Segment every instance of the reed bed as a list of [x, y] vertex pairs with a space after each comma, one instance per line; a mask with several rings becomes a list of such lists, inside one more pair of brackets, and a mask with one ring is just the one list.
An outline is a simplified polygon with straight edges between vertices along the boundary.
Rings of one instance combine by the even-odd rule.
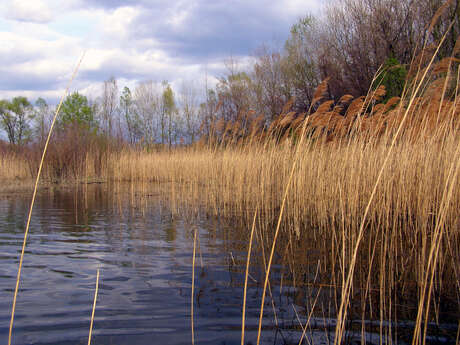
[[[363, 341], [367, 329], [366, 320], [380, 320], [378, 333], [382, 342], [412, 339], [414, 344], [423, 344], [433, 328], [443, 331], [442, 323], [455, 323], [460, 311], [460, 250], [460, 219], [458, 212], [460, 201], [458, 170], [460, 140], [457, 96], [445, 97], [446, 81], [442, 92], [406, 102], [399, 100], [400, 107], [387, 106], [387, 112], [370, 108], [375, 92], [357, 101], [358, 105], [351, 103], [344, 117], [331, 123], [329, 106], [320, 107], [309, 119], [307, 140], [302, 145], [299, 157], [294, 156], [301, 115], [283, 114], [284, 120], [267, 131], [277, 134], [265, 141], [253, 140], [254, 136], [241, 140], [231, 133], [230, 145], [223, 144], [165, 152], [145, 153], [126, 151], [111, 157], [107, 178], [117, 182], [146, 183], [170, 183], [171, 201], [199, 205], [216, 215], [239, 220], [248, 226], [255, 209], [259, 209], [262, 221], [258, 224], [268, 238], [277, 237], [273, 230], [280, 216], [286, 183], [294, 166], [292, 183], [281, 219], [284, 239], [278, 247], [279, 254], [290, 250], [289, 266], [292, 282], [328, 286], [320, 308], [322, 314], [334, 319], [343, 305], [349, 312], [349, 320], [361, 319]], [[310, 282], [304, 277], [310, 269], [305, 261], [317, 259], [321, 269], [320, 278]], [[416, 320], [413, 336], [398, 333], [399, 320]], [[351, 265], [354, 273], [349, 294], [343, 295]], [[316, 254], [306, 260], [305, 253], [313, 250]], [[341, 330], [335, 341], [339, 344], [344, 335]], [[337, 126], [339, 120], [348, 124]], [[322, 127], [318, 134], [318, 122]]]
[[0, 154], [0, 180], [7, 181], [24, 181], [32, 178], [31, 177], [29, 167], [26, 160], [23, 155], [7, 152]]
[[[352, 295], [350, 299], [351, 318], [378, 319], [382, 321], [415, 320], [417, 308], [416, 302], [426, 288], [426, 275], [431, 247], [439, 245], [434, 277], [434, 292], [429, 303], [432, 307], [428, 321], [450, 322], [458, 318], [460, 307], [460, 216], [460, 179], [448, 180], [453, 161], [459, 161], [458, 150], [460, 139], [457, 130], [452, 130], [441, 138], [435, 136], [399, 141], [393, 148], [370, 206], [364, 229], [364, 240], [358, 251]], [[321, 262], [321, 278], [314, 283], [333, 287], [330, 293], [334, 301], [328, 312], [332, 318], [340, 303], [340, 290], [346, 278], [365, 210], [377, 177], [388, 152], [388, 141], [381, 138], [372, 140], [366, 137], [345, 141], [327, 142], [326, 138], [321, 141], [310, 138], [303, 148], [295, 169], [282, 220], [283, 238], [277, 250], [282, 255], [287, 249], [291, 254], [288, 260], [293, 281], [308, 283], [302, 276], [310, 269], [305, 262], [314, 258]], [[282, 144], [230, 147], [219, 149], [191, 149], [152, 153], [122, 152], [110, 158], [110, 179], [119, 183], [127, 182], [138, 184], [157, 183], [170, 186], [166, 192], [174, 204], [198, 205], [216, 216], [237, 220], [249, 229], [254, 210], [258, 207], [261, 220], [258, 225], [268, 238], [272, 238], [282, 202], [284, 187], [294, 160], [292, 141], [286, 140]], [[395, 337], [391, 326], [382, 326], [382, 339]], [[443, 206], [443, 196], [447, 185], [451, 185], [452, 192], [449, 202]], [[436, 228], [442, 213], [442, 239], [436, 236]], [[310, 251], [316, 252], [307, 260]]]

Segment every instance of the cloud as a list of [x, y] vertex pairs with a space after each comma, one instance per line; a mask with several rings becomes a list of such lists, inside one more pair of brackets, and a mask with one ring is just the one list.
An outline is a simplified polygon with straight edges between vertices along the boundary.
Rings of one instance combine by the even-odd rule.
[[163, 49], [173, 56], [181, 56], [195, 61], [210, 58], [222, 57], [232, 55], [245, 55], [250, 54], [262, 43], [273, 39], [279, 32], [281, 27], [283, 31], [289, 28], [289, 24], [285, 18], [281, 18], [273, 11], [272, 6], [256, 1], [248, 2], [234, 1], [230, 7], [227, 1], [217, 1], [201, 0], [203, 1], [192, 2], [182, 6], [174, 5], [150, 8], [137, 17], [130, 27], [131, 38], [140, 37], [154, 37]]
[[[249, 1], [235, 0], [230, 3], [228, 0], [198, 0], [154, 1], [148, 0], [128, 1], [84, 0], [87, 6], [113, 11], [110, 19], [115, 32], [119, 32], [123, 40], [129, 42], [131, 47], [137, 47], [140, 42], [147, 39], [154, 41], [157, 48], [162, 50], [172, 57], [181, 57], [195, 62], [207, 59], [221, 58], [232, 55], [245, 55], [252, 54], [261, 44], [274, 41], [282, 42], [286, 39], [290, 26], [301, 16], [319, 7], [317, 0], [290, 0], [270, 2], [263, 0], [255, 0]], [[119, 18], [130, 18], [124, 22]], [[138, 49], [146, 49], [140, 45]]]
[[320, 0], [287, 0], [272, 2], [260, 0], [245, 1], [240, 0], [136, 0], [28, 0], [12, 0], [8, 5], [0, 4], [0, 11], [6, 19], [0, 19], [0, 74], [0, 98], [23, 95], [51, 97], [57, 99], [56, 95], [63, 90], [82, 51], [88, 51], [73, 87], [89, 93], [98, 91], [102, 82], [113, 76], [130, 85], [143, 80], [161, 81], [166, 80], [177, 86], [181, 80], [204, 80], [206, 74], [211, 83], [215, 82], [214, 76], [223, 76], [225, 69], [224, 61], [231, 56], [245, 65], [250, 55], [262, 44], [277, 42], [281, 45], [288, 36], [290, 26], [301, 16], [318, 8]]
[[45, 2], [41, 0], [12, 0], [10, 4], [7, 8], [5, 15], [6, 18], [25, 22], [46, 23], [50, 22], [53, 18], [52, 14], [49, 8]]
[[118, 8], [106, 15], [102, 21], [102, 31], [108, 36], [118, 41], [127, 39], [128, 29], [132, 23], [135, 18], [140, 14], [140, 9], [133, 7], [125, 6]]

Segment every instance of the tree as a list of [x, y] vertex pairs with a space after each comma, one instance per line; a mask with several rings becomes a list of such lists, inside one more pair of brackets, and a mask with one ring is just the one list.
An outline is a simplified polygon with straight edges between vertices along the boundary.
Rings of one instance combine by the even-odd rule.
[[383, 73], [376, 79], [375, 85], [381, 85], [385, 86], [386, 93], [383, 99], [383, 103], [387, 101], [391, 98], [397, 96], [401, 96], [403, 90], [405, 85], [407, 73], [406, 68], [400, 64], [396, 58], [389, 58], [385, 61]]
[[33, 119], [32, 106], [26, 97], [19, 96], [14, 98], [10, 101], [4, 100], [0, 101], [0, 125], [6, 132], [10, 143], [16, 145], [22, 145], [28, 141], [31, 135], [30, 124], [30, 120]]
[[41, 144], [46, 140], [51, 124], [52, 114], [46, 100], [40, 97], [36, 100], [35, 105], [34, 113], [35, 113], [35, 134]]
[[110, 136], [113, 135], [113, 128], [114, 116], [116, 112], [117, 108], [118, 94], [118, 87], [116, 79], [112, 77], [104, 82], [101, 103], [100, 121], [101, 127], [106, 136]]
[[200, 134], [205, 137], [212, 138], [215, 134], [213, 130], [214, 125], [216, 121], [217, 112], [220, 106], [217, 97], [216, 93], [214, 90], [206, 88], [206, 101], [200, 104], [199, 110], [198, 114], [200, 119]]
[[133, 144], [141, 139], [142, 135], [139, 117], [135, 109], [135, 103], [130, 89], [125, 86], [120, 97], [120, 104], [121, 116], [123, 116], [125, 121], [128, 133], [128, 138], [130, 143]]
[[251, 93], [252, 85], [252, 80], [246, 72], [238, 72], [231, 70], [230, 74], [223, 78], [222, 77], [217, 85], [217, 93], [220, 104], [220, 108], [221, 116], [227, 121], [235, 121], [241, 114], [246, 113], [251, 109], [252, 105]]
[[256, 62], [253, 69], [253, 89], [255, 94], [256, 104], [256, 109], [259, 114], [264, 114], [267, 121], [271, 121], [280, 114], [284, 106], [292, 96], [291, 90], [285, 74], [284, 62], [284, 58], [280, 52], [276, 51], [271, 51], [266, 47], [262, 47], [259, 51]]
[[177, 117], [177, 109], [173, 90], [172, 89], [167, 81], [163, 81], [163, 86], [164, 88], [162, 96], [162, 111], [161, 109], [162, 117], [161, 127], [162, 129], [162, 144], [164, 144], [165, 134], [165, 127], [167, 127], [167, 138], [169, 147], [171, 147], [173, 142], [173, 138], [176, 139], [177, 130], [178, 126]]
[[300, 112], [308, 110], [313, 98], [313, 93], [320, 81], [319, 71], [315, 59], [315, 49], [313, 45], [315, 33], [315, 28], [316, 22], [312, 16], [307, 15], [301, 19], [291, 27], [290, 36], [285, 45], [286, 56], [282, 61], [282, 73], [285, 77], [285, 81], [286, 87], [295, 98], [294, 108]]
[[[437, 0], [337, 0], [327, 5], [322, 21], [317, 26], [317, 33], [311, 38], [315, 48], [315, 56], [322, 78], [331, 77], [329, 84], [333, 98], [338, 98], [345, 93], [350, 93], [355, 96], [366, 94], [376, 73], [390, 56], [404, 65], [409, 65], [413, 56], [418, 54], [425, 45], [437, 44], [452, 23], [444, 44], [439, 51], [439, 58], [450, 55], [460, 32], [460, 0], [455, 0], [448, 2]], [[442, 3], [446, 3], [442, 15], [438, 16], [438, 20], [432, 23], [432, 19]]]
[[89, 129], [97, 130], [97, 123], [94, 117], [94, 108], [89, 105], [87, 97], [78, 93], [79, 92], [75, 92], [66, 97], [66, 98], [62, 105], [61, 110], [60, 124], [63, 126], [71, 124], [76, 125], [82, 128]]
[[134, 92], [135, 104], [135, 110], [134, 117], [132, 117], [133, 130], [139, 129], [138, 133], [147, 145], [154, 143], [156, 137], [158, 126], [158, 116], [161, 115], [160, 106], [161, 100], [159, 91], [156, 85], [151, 81], [147, 81], [138, 84]]
[[194, 142], [198, 133], [198, 129], [199, 125], [198, 120], [198, 94], [197, 90], [194, 85], [190, 82], [183, 82], [180, 90], [179, 99], [180, 105], [185, 123], [185, 128], [187, 139], [192, 143]]

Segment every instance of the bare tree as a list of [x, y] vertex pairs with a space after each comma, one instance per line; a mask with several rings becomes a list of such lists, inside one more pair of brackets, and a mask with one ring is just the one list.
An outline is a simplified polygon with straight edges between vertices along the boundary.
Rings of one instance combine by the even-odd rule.
[[[104, 81], [102, 97], [100, 107], [101, 112], [100, 117], [101, 117], [100, 124], [104, 133], [108, 136], [112, 136], [113, 134], [114, 117], [116, 113], [118, 105], [118, 87], [116, 79], [112, 76], [109, 80]], [[119, 132], [121, 129], [119, 125]]]
[[138, 118], [139, 128], [142, 134], [144, 141], [149, 145], [154, 143], [158, 133], [158, 118], [160, 114], [161, 96], [159, 88], [151, 81], [138, 83], [134, 92], [136, 111]]
[[46, 101], [41, 97], [36, 100], [34, 109], [35, 117], [34, 115], [35, 129], [35, 134], [37, 138], [39, 143], [44, 143], [48, 134], [51, 125], [53, 113]]
[[366, 93], [373, 77], [379, 68], [389, 59], [394, 59], [403, 64], [410, 64], [412, 58], [426, 43], [430, 44], [438, 41], [447, 30], [452, 21], [453, 25], [448, 34], [447, 43], [441, 48], [440, 57], [446, 56], [451, 53], [460, 32], [460, 15], [459, 0], [452, 0], [433, 27], [429, 30], [431, 21], [442, 2], [438, 0], [337, 0], [328, 6], [318, 27], [318, 32], [313, 41], [316, 47], [316, 58], [322, 77], [331, 77], [330, 85], [333, 96], [340, 97], [344, 92], [361, 95]]
[[185, 132], [188, 140], [192, 143], [194, 142], [198, 133], [199, 127], [199, 121], [198, 114], [199, 116], [198, 97], [198, 90], [194, 84], [190, 81], [183, 81], [181, 87], [179, 95], [179, 103], [183, 117], [184, 122], [185, 126]]
[[272, 120], [281, 113], [283, 107], [292, 96], [292, 92], [283, 69], [284, 64], [282, 54], [276, 51], [271, 51], [266, 47], [262, 47], [258, 51], [252, 74], [253, 82], [253, 90], [257, 103], [256, 111], [261, 114], [264, 114], [268, 122]]

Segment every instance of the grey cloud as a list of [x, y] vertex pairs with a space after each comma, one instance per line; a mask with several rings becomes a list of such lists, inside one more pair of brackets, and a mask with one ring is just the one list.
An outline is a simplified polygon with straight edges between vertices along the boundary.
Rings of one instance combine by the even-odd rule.
[[37, 60], [37, 59], [45, 57], [46, 55], [44, 51], [38, 51], [34, 49], [25, 49], [21, 45], [15, 46], [15, 48], [0, 55], [0, 66], [11, 66], [17, 64], [28, 62], [32, 60]]
[[62, 86], [60, 80], [54, 76], [43, 75], [32, 73], [20, 73], [6, 69], [0, 69], [0, 74], [3, 76], [0, 79], [0, 90], [15, 90], [22, 91], [26, 90], [43, 91], [49, 90], [56, 89]]
[[[183, 58], [191, 63], [204, 62], [209, 59], [224, 58], [233, 55], [248, 55], [252, 53], [262, 44], [276, 40], [283, 41], [287, 36], [290, 26], [297, 18], [288, 18], [277, 12], [275, 6], [269, 2], [260, 0], [252, 1], [205, 0], [191, 1], [111, 1], [100, 0], [96, 1], [90, 1], [91, 5], [114, 9], [122, 5], [136, 5], [140, 10], [140, 15], [133, 21], [128, 29], [129, 44], [136, 45], [136, 40], [147, 38], [152, 38], [159, 44], [159, 48], [165, 51], [169, 56]], [[168, 22], [181, 11], [185, 11], [186, 15], [184, 21], [177, 26], [172, 25]], [[305, 14], [299, 12], [299, 16]]]
[[93, 82], [100, 82], [108, 79], [112, 77], [119, 78], [123, 78], [132, 80], [133, 79], [142, 79], [145, 75], [145, 74], [134, 71], [128, 67], [120, 65], [116, 66], [112, 65], [104, 65], [103, 67], [96, 70], [82, 71], [80, 73], [79, 78], [86, 81]]
[[175, 9], [165, 9], [165, 14], [158, 11], [145, 11], [133, 24], [131, 30], [132, 37], [154, 37], [170, 55], [187, 57], [193, 60], [221, 57], [225, 57], [231, 55], [249, 55], [260, 45], [272, 39], [277, 35], [285, 35], [289, 28], [289, 23], [282, 19], [278, 18], [268, 5], [264, 7], [262, 3], [253, 2], [249, 4], [241, 2], [233, 2], [233, 6], [229, 6], [229, 1], [202, 1], [189, 8], [188, 16], [180, 26], [175, 28], [168, 24], [166, 19], [174, 14], [169, 12]]

